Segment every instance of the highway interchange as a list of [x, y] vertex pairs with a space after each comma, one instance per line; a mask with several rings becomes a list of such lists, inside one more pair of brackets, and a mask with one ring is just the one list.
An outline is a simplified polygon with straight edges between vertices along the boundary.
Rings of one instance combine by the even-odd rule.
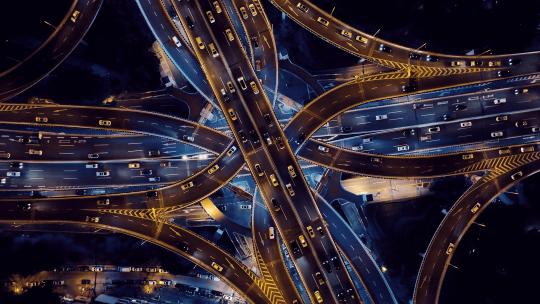
[[[184, 96], [191, 110], [202, 109], [207, 102], [225, 118], [226, 126], [219, 130], [196, 122], [199, 113], [190, 113], [188, 118], [175, 117], [166, 107], [149, 107], [119, 99], [112, 105], [92, 106], [12, 103], [8, 100], [44, 78], [70, 54], [90, 27], [102, 1], [75, 1], [61, 24], [48, 40], [22, 63], [0, 75], [0, 134], [0, 222], [8, 224], [66, 223], [92, 225], [138, 237], [175, 252], [223, 279], [250, 303], [399, 303], [370, 251], [328, 202], [306, 181], [301, 165], [307, 162], [327, 169], [373, 177], [414, 179], [476, 173], [484, 175], [454, 205], [439, 226], [426, 252], [415, 284], [414, 303], [436, 303], [451, 257], [469, 226], [499, 193], [538, 170], [540, 155], [538, 93], [540, 60], [538, 52], [484, 57], [436, 54], [396, 45], [354, 29], [306, 1], [270, 1], [275, 7], [306, 29], [338, 48], [386, 67], [391, 71], [355, 77], [318, 95], [284, 123], [274, 111], [279, 93], [279, 64], [273, 30], [260, 0], [204, 1], [177, 1], [136, 0], [142, 15], [169, 58], [200, 96]], [[232, 181], [239, 172], [251, 172], [258, 190], [253, 195], [252, 234], [259, 271], [254, 273], [238, 259], [188, 229], [166, 221], [168, 213], [202, 202]], [[138, 190], [101, 194], [80, 191], [61, 193], [67, 189], [134, 187]], [[81, 11], [76, 23], [68, 21], [74, 11]], [[482, 148], [467, 149], [467, 144], [486, 143]], [[278, 237], [268, 237], [269, 227], [275, 227]], [[55, 195], [40, 195], [44, 191], [53, 191]], [[290, 275], [292, 266], [297, 276]]]

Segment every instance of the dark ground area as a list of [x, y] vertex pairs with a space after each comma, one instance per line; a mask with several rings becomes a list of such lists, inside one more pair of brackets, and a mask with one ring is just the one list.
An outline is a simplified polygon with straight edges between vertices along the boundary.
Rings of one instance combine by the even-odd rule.
[[[348, 0], [316, 0], [312, 1], [330, 13], [335, 6], [333, 15], [345, 22], [369, 34], [373, 34], [380, 30], [377, 36], [387, 40], [415, 48], [427, 43], [427, 50], [444, 53], [463, 54], [473, 49], [480, 53], [490, 49], [496, 54], [528, 51], [540, 49], [540, 1], [530, 0], [440, 0], [436, 1], [422, 0], [352, 1]], [[284, 23], [280, 12], [268, 2], [266, 6], [277, 33], [279, 50], [286, 50], [294, 62], [312, 70], [323, 69], [354, 64], [359, 60], [317, 38], [288, 19]]]
[[70, 0], [58, 0], [52, 1], [31, 0], [27, 1], [9, 1], [9, 4], [2, 3], [0, 11], [0, 71], [4, 71], [13, 66], [20, 60], [22, 60], [32, 53], [55, 29], [51, 26], [46, 24], [46, 22], [54, 26], [60, 23], [66, 14], [72, 3]]
[[150, 49], [154, 39], [134, 1], [108, 0], [103, 4], [95, 21], [80, 45], [75, 50], [52, 74], [15, 99], [23, 101], [32, 96], [39, 96], [43, 98], [50, 98], [60, 103], [96, 104], [110, 95], [125, 92], [143, 92], [162, 88], [158, 67], [159, 62]]

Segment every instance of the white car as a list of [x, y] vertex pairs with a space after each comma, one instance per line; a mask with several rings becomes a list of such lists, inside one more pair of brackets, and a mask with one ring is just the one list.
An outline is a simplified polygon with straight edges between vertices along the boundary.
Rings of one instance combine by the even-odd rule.
[[97, 169], [99, 165], [98, 163], [88, 163], [84, 166], [87, 168], [93, 169]]
[[405, 144], [403, 145], [398, 145], [397, 147], [397, 151], [399, 152], [404, 151], [408, 151], [410, 149], [409, 145]]
[[97, 177], [103, 177], [110, 176], [110, 171], [97, 171], [96, 174]]
[[466, 127], [470, 127], [472, 126], [472, 122], [468, 121], [470, 122], [462, 122], [460, 123], [460, 127], [464, 128]]
[[506, 103], [506, 98], [497, 98], [499, 99], [494, 99], [493, 102], [494, 105], [498, 105], [501, 104]]
[[437, 133], [441, 131], [439, 130], [441, 130], [439, 126], [435, 126], [437, 127], [432, 127], [428, 128], [428, 133]]
[[319, 145], [318, 148], [318, 150], [322, 152], [327, 153], [329, 152], [329, 148], [321, 145]]
[[495, 132], [491, 132], [491, 137], [495, 138], [496, 137], [502, 137], [503, 135], [503, 131], [497, 131]]
[[178, 47], [181, 47], [182, 45], [179, 39], [175, 36], [173, 36], [172, 39], [173, 43]]
[[226, 152], [227, 156], [231, 156], [237, 149], [237, 147], [236, 146], [232, 146], [227, 152], [227, 154]]
[[286, 183], [286, 188], [288, 191], [291, 197], [296, 195], [295, 194], [295, 193], [293, 189], [291, 184], [289, 182], [287, 185]]
[[17, 171], [8, 171], [6, 174], [7, 177], [19, 177], [21, 176], [21, 172]]
[[383, 114], [379, 115], [376, 115], [375, 117], [377, 121], [380, 120], [386, 120], [388, 118], [387, 114]]
[[358, 146], [353, 146], [350, 148], [354, 151], [359, 151], [363, 150], [363, 146], [361, 145], [356, 145]]
[[522, 177], [523, 176], [523, 172], [522, 171], [518, 171], [520, 172], [517, 172], [512, 175], [511, 174], [511, 179], [515, 181], [516, 180]]

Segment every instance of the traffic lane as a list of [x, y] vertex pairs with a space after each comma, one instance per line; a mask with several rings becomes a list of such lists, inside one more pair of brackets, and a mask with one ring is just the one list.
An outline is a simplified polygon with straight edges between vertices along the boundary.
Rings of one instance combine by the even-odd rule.
[[[540, 150], [540, 144], [531, 144], [483, 150], [438, 155], [418, 156], [409, 156], [405, 157], [395, 156], [376, 155], [336, 148], [325, 143], [310, 141], [303, 148], [299, 156], [308, 161], [330, 168], [345, 172], [370, 176], [411, 178], [422, 177], [434, 177], [461, 174], [468, 172], [474, 172], [489, 169], [490, 164], [488, 160], [510, 155], [526, 153], [529, 148], [535, 151]], [[328, 148], [328, 152], [319, 151], [319, 146]]]
[[178, 47], [172, 39], [176, 36], [177, 38], [182, 39], [182, 35], [177, 30], [161, 1], [157, 0], [136, 0], [137, 4], [155, 38], [159, 41], [163, 49], [169, 56], [177, 68], [183, 75], [204, 98], [211, 103], [215, 103], [213, 94], [208, 84], [205, 80], [202, 71], [189, 46], [185, 43]]
[[[76, 106], [42, 106], [29, 106], [22, 110], [0, 111], [0, 119], [3, 123], [18, 124], [26, 124], [50, 126], [64, 126], [99, 129], [115, 131], [132, 131], [174, 139], [179, 139], [203, 149], [208, 149], [214, 153], [220, 153], [223, 149], [228, 138], [225, 134], [193, 122], [157, 113], [147, 113], [140, 111], [125, 109]], [[191, 136], [193, 137], [193, 141], [186, 139]], [[3, 103], [3, 107], [12, 106]], [[43, 122], [37, 122], [38, 118]]]
[[[234, 69], [234, 67], [237, 64], [241, 65], [242, 60], [241, 59], [236, 57], [238, 55], [234, 54], [226, 53], [232, 49], [227, 46], [229, 42], [224, 42], [220, 40], [227, 40], [227, 36], [224, 35], [222, 39], [218, 33], [217, 35], [213, 35], [212, 40], [216, 42], [220, 51], [222, 57], [227, 58], [232, 58], [232, 60], [237, 60], [237, 62], [233, 61], [231, 62], [230, 59], [227, 65], [229, 66], [229, 67]], [[213, 9], [208, 5], [207, 4], [204, 8], [198, 7], [200, 15], [204, 17], [204, 11], [207, 11]], [[251, 111], [250, 106], [255, 106], [260, 105], [257, 103], [251, 103], [247, 105], [243, 104], [247, 107], [248, 113], [254, 114], [255, 112]], [[216, 26], [221, 23], [222, 18], [220, 18], [216, 17], [216, 21], [217, 22], [213, 23], [215, 27]], [[212, 30], [208, 25], [204, 19], [205, 18], [201, 18], [203, 23], [209, 28], [211, 33]], [[223, 23], [222, 27], [225, 27], [230, 29], [230, 27], [228, 27], [227, 23]], [[201, 5], [203, 6], [207, 3], [196, 3], [196, 5]], [[304, 278], [304, 282], [309, 281], [305, 276]], [[240, 87], [239, 89], [236, 85], [236, 90], [240, 91]], [[234, 46], [241, 48], [239, 44]], [[234, 75], [234, 77], [240, 77], [240, 75]], [[307, 265], [303, 265], [303, 269], [305, 269]], [[202, 56], [206, 56], [205, 52]], [[199, 33], [198, 34], [202, 36], [202, 35], [203, 34]], [[216, 70], [212, 72], [216, 73]], [[249, 81], [249, 78], [245, 80]], [[246, 70], [249, 71], [249, 68]], [[219, 22], [218, 24], [218, 20], [220, 20]], [[229, 41], [232, 39], [228, 39]], [[240, 53], [242, 52], [240, 49]], [[260, 187], [262, 188], [264, 189], [264, 187]], [[262, 116], [261, 114], [259, 117]], [[300, 262], [297, 263], [301, 263], [301, 260]], [[218, 46], [221, 45], [221, 47]], [[249, 160], [248, 163], [250, 163]]]
[[[532, 161], [497, 175], [492, 174], [490, 179], [483, 178], [472, 186], [453, 206], [443, 220], [437, 229], [431, 240], [423, 260], [415, 287], [414, 299], [416, 303], [437, 303], [444, 277], [453, 254], [460, 241], [474, 221], [497, 195], [507, 189], [520, 180], [535, 173], [539, 170], [539, 164], [537, 160], [540, 156], [537, 152], [530, 160]], [[521, 171], [520, 176], [513, 175]], [[453, 248], [449, 249], [452, 242]]]
[[[141, 135], [129, 136], [93, 136], [72, 134], [68, 135], [62, 134], [41, 133], [41, 140], [38, 132], [25, 134], [21, 132], [10, 131], [6, 131], [0, 139], [0, 150], [11, 153], [10, 161], [79, 161], [87, 159], [89, 154], [97, 154], [99, 162], [106, 161], [114, 161], [146, 158], [150, 150], [160, 150], [162, 153], [161, 157], [175, 157], [179, 158], [185, 155], [191, 156], [201, 152], [198, 148], [179, 141], [165, 140], [156, 136]], [[41, 152], [47, 156], [32, 155], [28, 153], [30, 149], [43, 151]]]
[[[538, 122], [540, 114], [540, 110], [529, 110], [531, 111], [507, 113], [503, 115], [474, 118], [470, 120], [452, 121], [436, 125], [411, 126], [411, 128], [374, 133], [366, 133], [360, 136], [346, 139], [346, 145], [354, 150], [358, 150], [375, 154], [385, 154], [406, 153], [415, 150], [436, 148], [483, 141], [490, 141], [520, 136], [533, 135], [537, 133]], [[335, 145], [337, 141], [328, 141]]]
[[[274, 38], [272, 34], [272, 28], [261, 3], [257, 0], [252, 1], [246, 0], [233, 0], [233, 3], [239, 13], [241, 7], [249, 11], [247, 19], [240, 17], [248, 38], [248, 42], [250, 46], [250, 52], [253, 59], [252, 63], [259, 79], [263, 80], [263, 86], [271, 88], [273, 92], [269, 92], [274, 102], [277, 97], [277, 91], [279, 78], [278, 73], [278, 69], [277, 52]], [[250, 5], [255, 8], [256, 15], [252, 14]]]
[[[292, 149], [296, 151], [302, 143], [327, 122], [345, 111], [372, 101], [385, 99], [405, 95], [401, 91], [401, 86], [408, 84], [407, 75], [402, 73], [395, 73], [387, 75], [395, 75], [396, 79], [366, 79], [358, 81], [351, 81], [326, 92], [313, 100], [292, 118], [285, 128]], [[485, 78], [492, 77], [489, 71], [482, 73], [467, 74], [458, 76], [454, 75], [443, 76], [431, 79], [421, 79], [417, 80], [418, 90], [430, 90], [451, 84], [481, 81]]]
[[[19, 64], [0, 74], [0, 100], [5, 100], [20, 93], [36, 83], [46, 76], [64, 60], [75, 48], [82, 39], [92, 24], [100, 8], [103, 1], [99, 0], [94, 0], [90, 1], [74, 1], [70, 9], [59, 25], [56, 28], [54, 33], [35, 51], [27, 58]], [[75, 23], [70, 20], [72, 14], [75, 10], [79, 10], [80, 14]]]
[[[253, 211], [251, 227], [254, 240], [254, 244], [259, 252], [263, 262], [268, 269], [277, 286], [287, 303], [291, 303], [295, 300], [301, 301], [301, 297], [290, 275], [288, 275], [288, 270], [283, 260], [282, 254], [278, 239], [280, 237], [278, 231], [274, 227], [274, 222], [269, 212], [264, 203], [259, 200], [260, 197], [257, 191], [253, 198]], [[271, 236], [270, 227], [274, 228], [273, 237]], [[284, 274], [282, 275], [274, 275], [276, 274]]]
[[[183, 207], [191, 205], [212, 194], [228, 183], [242, 167], [244, 163], [243, 158], [238, 153], [234, 153], [225, 157], [221, 157], [210, 164], [208, 170], [203, 170], [181, 181], [160, 189], [154, 190], [126, 193], [77, 197], [27, 199], [30, 201], [47, 205], [60, 206], [55, 208], [62, 208], [66, 200], [76, 202], [75, 209], [82, 209], [95, 208], [97, 202], [109, 199], [107, 208], [122, 209], [141, 209], [171, 207]], [[217, 164], [218, 168], [215, 172], [209, 173], [208, 171]], [[5, 198], [0, 200], [7, 202], [14, 200]]]
[[[171, 183], [186, 178], [210, 163], [210, 159], [204, 160], [170, 160], [163, 162], [149, 161], [119, 162], [95, 163], [69, 163], [63, 162], [61, 167], [57, 163], [27, 162], [0, 162], [0, 176], [7, 178], [5, 183], [0, 185], [0, 189], [11, 190], [22, 188], [30, 190], [70, 187], [81, 188], [99, 186], [116, 187], [120, 186], [149, 185], [158, 185], [163, 186], [164, 183]], [[11, 177], [8, 175], [16, 175]]]
[[[2, 204], [0, 218], [5, 220], [45, 222], [49, 221], [60, 222], [58, 221], [86, 223], [92, 225], [97, 220], [98, 227], [115, 230], [150, 241], [160, 246], [179, 254], [190, 261], [219, 277], [248, 299], [254, 303], [269, 303], [269, 301], [253, 279], [255, 275], [250, 273], [249, 269], [236, 259], [218, 247], [194, 233], [184, 228], [164, 222], [157, 222], [149, 218], [140, 218], [106, 213], [93, 210], [83, 210], [76, 212], [68, 212], [64, 210], [57, 212], [48, 210], [45, 212], [32, 206], [32, 210], [28, 212], [22, 210], [15, 204]], [[224, 268], [220, 271], [214, 268], [211, 263], [215, 263]], [[151, 212], [143, 215], [151, 217]]]
[[[329, 230], [334, 237], [341, 251], [347, 258], [350, 262], [353, 270], [355, 271], [365, 287], [371, 300], [376, 303], [398, 303], [388, 283], [371, 255], [370, 256], [369, 250], [361, 241], [350, 227], [324, 198], [317, 194], [317, 202], [323, 216], [328, 225]], [[372, 299], [378, 299], [375, 301]]]
[[[457, 95], [449, 96], [445, 93], [455, 94], [456, 90], [442, 90], [440, 94], [433, 96], [432, 92], [415, 95], [411, 101], [395, 103], [378, 107], [358, 108], [346, 112], [337, 117], [341, 124], [337, 126], [329, 126], [319, 130], [319, 134], [340, 134], [342, 131], [341, 127], [345, 127], [347, 133], [357, 133], [367, 131], [381, 130], [385, 127], [402, 127], [411, 124], [408, 118], [411, 107], [418, 118], [414, 118], [418, 124], [439, 121], [443, 121], [446, 114], [450, 121], [482, 114], [488, 115], [502, 112], [529, 109], [540, 105], [540, 101], [537, 97], [538, 93], [537, 74], [521, 77], [514, 77], [509, 79], [482, 83], [478, 88], [479, 92], [469, 92], [464, 94], [458, 90]], [[404, 117], [394, 117], [391, 126], [387, 125], [388, 119], [384, 118], [377, 121], [377, 115], [398, 113], [403, 110]], [[329, 102], [323, 99], [314, 99], [312, 107], [316, 107], [316, 102], [326, 109]], [[457, 104], [464, 104], [465, 109], [456, 109]], [[348, 93], [346, 97], [354, 96], [354, 94]], [[418, 96], [422, 100], [415, 100]], [[519, 90], [517, 96], [515, 90]], [[361, 96], [357, 93], [356, 98]]]
[[[537, 66], [539, 52], [474, 57], [442, 54], [413, 49], [389, 42], [362, 32], [339, 20], [308, 1], [303, 1], [294, 6], [287, 0], [272, 0], [271, 3], [299, 24], [324, 40], [353, 55], [370, 59], [392, 68], [402, 69], [412, 65], [413, 70], [416, 65], [427, 67], [435, 67], [442, 68], [453, 73], [457, 73], [474, 69], [465, 67], [486, 68], [499, 65], [518, 71], [525, 71]], [[389, 51], [381, 50], [383, 44]], [[345, 37], [343, 30], [351, 37]], [[507, 59], [514, 60], [511, 65]], [[476, 60], [473, 66], [471, 59]], [[457, 61], [461, 64], [451, 64]], [[414, 52], [414, 56], [409, 55]]]

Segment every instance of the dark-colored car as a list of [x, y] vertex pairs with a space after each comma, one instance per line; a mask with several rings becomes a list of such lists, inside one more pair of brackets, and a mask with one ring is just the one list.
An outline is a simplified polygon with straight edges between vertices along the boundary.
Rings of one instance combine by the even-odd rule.
[[455, 104], [454, 106], [454, 110], [457, 111], [465, 110], [467, 107], [467, 105], [465, 104]]
[[270, 115], [271, 114], [264, 114], [264, 119], [266, 123], [270, 126], [272, 125], [272, 121]]
[[194, 26], [194, 24], [190, 16], [185, 16], [185, 19], [187, 24], [189, 28], [193, 28]]
[[350, 126], [342, 126], [341, 128], [341, 132], [344, 133], [348, 133], [352, 131], [352, 127]]
[[274, 198], [271, 199], [272, 206], [275, 212], [279, 212], [281, 209], [280, 210], [280, 205], [278, 201]]
[[497, 76], [500, 77], [506, 77], [510, 75], [510, 71], [508, 70], [500, 70], [497, 72]]
[[22, 202], [18, 204], [18, 208], [22, 211], [26, 212], [30, 212], [32, 208], [32, 204], [27, 202]]
[[381, 52], [391, 53], [392, 51], [392, 49], [390, 47], [383, 44], [380, 44], [378, 50]]
[[289, 242], [289, 244], [291, 249], [294, 257], [298, 259], [299, 258], [303, 255], [301, 250], [296, 240]]
[[336, 256], [335, 256], [331, 258], [331, 260], [333, 267], [337, 270], [339, 270], [341, 268], [341, 264], [339, 258]]
[[306, 137], [305, 133], [301, 132], [303, 133], [300, 133], [296, 141], [297, 144], [301, 144], [303, 141], [304, 143], [304, 141]]
[[258, 48], [259, 47], [258, 38], [257, 36], [252, 36], [251, 39], [251, 43], [254, 48]]
[[515, 58], [511, 58], [507, 60], [507, 64], [510, 66], [517, 65], [521, 63], [521, 59]]
[[439, 61], [439, 58], [435, 56], [430, 55], [426, 55], [425, 60], [429, 62], [435, 62]]
[[238, 133], [239, 136], [244, 143], [245, 141], [246, 143], [247, 139], [244, 132], [242, 131], [244, 130], [239, 130]]
[[401, 87], [401, 91], [404, 93], [406, 93], [413, 92], [417, 90], [417, 85], [414, 83], [410, 83], [406, 85], [404, 85]]
[[150, 191], [146, 193], [147, 197], [150, 198], [154, 198], [158, 197], [158, 192], [156, 191]]
[[415, 60], [419, 60], [421, 59], [421, 55], [417, 53], [412, 52], [410, 53], [409, 54], [409, 59]]
[[330, 263], [326, 258], [324, 261], [323, 259], [322, 265], [325, 270], [329, 273], [333, 272], [332, 271], [332, 267]]
[[407, 137], [408, 136], [414, 136], [415, 134], [415, 129], [407, 129], [402, 132], [403, 136]]
[[254, 144], [259, 142], [260, 141], [258, 136], [255, 130], [253, 129], [249, 131], [249, 136], [250, 134], [251, 139]]
[[11, 163], [10, 164], [10, 168], [15, 169], [23, 169], [24, 165], [22, 162], [13, 162]]

